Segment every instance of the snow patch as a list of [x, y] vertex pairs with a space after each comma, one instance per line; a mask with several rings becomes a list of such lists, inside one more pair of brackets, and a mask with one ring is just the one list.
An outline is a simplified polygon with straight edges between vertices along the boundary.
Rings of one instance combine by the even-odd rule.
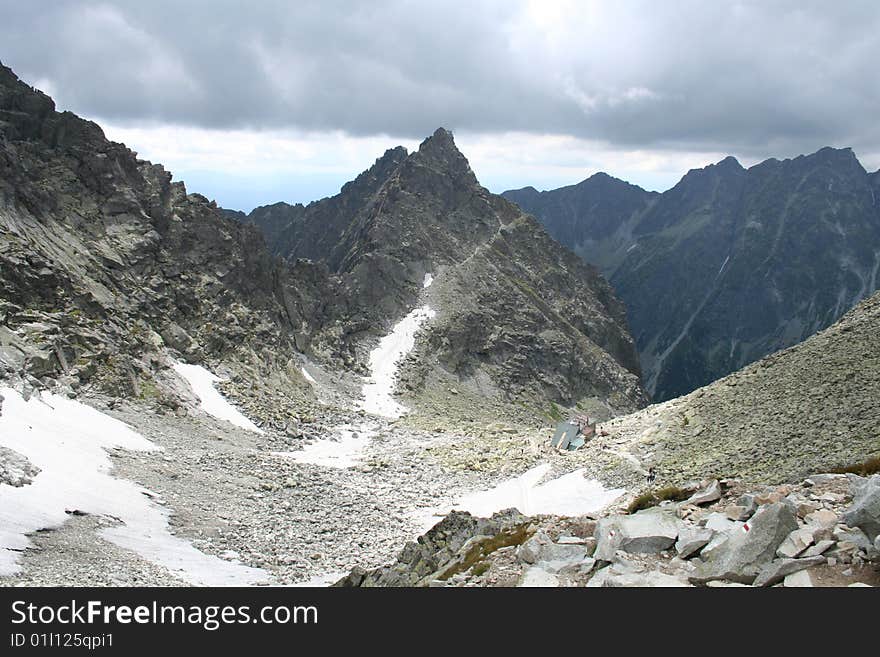
[[0, 444], [21, 454], [42, 470], [29, 485], [18, 487], [0, 485], [0, 576], [14, 574], [21, 568], [17, 561], [21, 552], [31, 546], [27, 535], [40, 529], [60, 527], [70, 517], [67, 512], [75, 510], [119, 520], [122, 524], [100, 530], [100, 536], [170, 570], [180, 578], [193, 585], [242, 585], [268, 580], [264, 571], [229, 562], [201, 552], [188, 542], [171, 534], [168, 529], [168, 511], [149, 501], [155, 494], [131, 482], [110, 476], [111, 463], [106, 449], [119, 448], [142, 451], [159, 449], [124, 423], [81, 403], [53, 394], [33, 397], [26, 402], [15, 389], [1, 388], [4, 400], [0, 417]]
[[316, 384], [316, 380], [311, 376], [305, 368], [304, 366], [301, 366], [301, 372], [306, 381], [313, 385]]
[[415, 334], [424, 322], [434, 317], [436, 313], [433, 309], [426, 305], [412, 311], [393, 328], [391, 334], [382, 338], [376, 348], [371, 351], [369, 361], [371, 376], [362, 389], [364, 399], [360, 406], [364, 410], [369, 413], [390, 418], [399, 418], [409, 410], [394, 400], [392, 396], [395, 388], [398, 363], [415, 345]]
[[625, 493], [626, 489], [606, 489], [599, 480], [584, 478], [584, 469], [577, 470], [539, 485], [551, 468], [551, 464], [543, 463], [510, 480], [505, 481], [491, 489], [474, 493], [461, 497], [449, 509], [436, 510], [419, 518], [423, 532], [429, 529], [452, 509], [466, 511], [477, 517], [490, 517], [493, 513], [513, 507], [526, 515], [548, 514], [566, 516], [578, 516], [602, 510]]
[[200, 399], [200, 408], [209, 415], [221, 420], [225, 420], [238, 427], [261, 434], [265, 433], [227, 401], [214, 386], [215, 382], [224, 380], [200, 366], [177, 362], [172, 366], [175, 372], [187, 381], [194, 393]]
[[638, 246], [638, 244], [637, 243], [633, 243], [626, 251], [626, 253], [628, 253], [630, 252]]
[[317, 441], [306, 446], [303, 450], [292, 452], [273, 452], [274, 455], [289, 458], [295, 462], [343, 469], [353, 467], [361, 463], [361, 458], [365, 449], [377, 432], [366, 425], [353, 426], [349, 424], [344, 424], [336, 429], [336, 439], [326, 439]]
[[423, 288], [427, 288], [430, 287], [433, 282], [434, 278], [432, 274], [430, 273], [426, 273], [424, 279], [423, 284]]

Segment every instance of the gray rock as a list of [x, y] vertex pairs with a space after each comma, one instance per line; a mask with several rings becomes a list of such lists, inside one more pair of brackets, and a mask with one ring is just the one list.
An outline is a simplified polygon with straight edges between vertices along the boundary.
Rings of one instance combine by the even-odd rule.
[[789, 534], [776, 551], [777, 556], [784, 558], [793, 558], [799, 555], [814, 543], [813, 532], [806, 528], [802, 528], [794, 531]]
[[561, 536], [557, 539], [557, 543], [561, 545], [584, 545], [586, 539], [576, 536]]
[[694, 582], [703, 583], [718, 579], [751, 583], [755, 578], [762, 567], [773, 559], [779, 546], [791, 532], [798, 528], [797, 520], [794, 513], [788, 505], [780, 503], [760, 507], [750, 521], [741, 527], [727, 532], [726, 539], [717, 546], [689, 578]]
[[582, 545], [561, 545], [552, 543], [541, 547], [536, 565], [551, 573], [555, 573], [572, 566], [579, 567], [587, 556], [585, 547]]
[[718, 512], [714, 512], [708, 516], [705, 520], [704, 526], [709, 529], [719, 532], [726, 532], [738, 526], [742, 526], [742, 524], [732, 520], [724, 514]]
[[538, 532], [518, 547], [516, 553], [518, 560], [523, 563], [531, 564], [535, 564], [540, 558], [541, 551], [543, 547], [551, 543], [550, 537], [544, 532]]
[[720, 484], [717, 480], [713, 480], [707, 487], [693, 495], [684, 502], [686, 504], [700, 505], [707, 504], [718, 500], [721, 498], [722, 492]]
[[807, 570], [801, 570], [784, 577], [783, 586], [787, 588], [808, 587], [815, 587], [809, 571]]
[[876, 475], [860, 482], [852, 481], [851, 486], [853, 497], [853, 503], [842, 515], [843, 522], [848, 526], [861, 529], [872, 542], [880, 533], [880, 475]]
[[657, 571], [635, 572], [625, 568], [621, 568], [618, 564], [613, 564], [595, 574], [586, 585], [588, 588], [605, 587], [687, 587], [691, 585], [682, 578], [662, 573]]
[[800, 556], [805, 558], [818, 556], [824, 553], [835, 545], [835, 541], [827, 539], [818, 542], [809, 548], [803, 553]]
[[674, 511], [661, 508], [652, 508], [630, 515], [612, 516], [600, 519], [596, 528], [597, 547], [593, 555], [597, 560], [612, 561], [618, 549], [631, 553], [658, 553], [673, 546], [683, 524], [675, 515]]
[[732, 505], [725, 508], [725, 515], [730, 519], [734, 521], [744, 521], [751, 517], [754, 512], [754, 509], [749, 509], [748, 507], [740, 505]]
[[825, 558], [821, 556], [797, 559], [777, 559], [765, 565], [761, 570], [753, 582], [753, 586], [758, 587], [762, 587], [771, 586], [782, 581], [786, 576], [807, 568], [824, 563]]
[[715, 534], [713, 530], [705, 528], [693, 527], [684, 527], [680, 530], [678, 539], [675, 544], [676, 553], [680, 558], [685, 559], [694, 555], [710, 542]]
[[538, 566], [533, 565], [525, 569], [518, 584], [519, 587], [559, 587], [559, 578], [554, 574], [550, 573]]
[[873, 548], [873, 544], [862, 530], [857, 528], [851, 528], [839, 527], [834, 530], [833, 535], [834, 539], [841, 543], [847, 542], [852, 544], [858, 549], [866, 551]]
[[[758, 505], [753, 494], [744, 494], [739, 497], [736, 504], [739, 506], [744, 507], [749, 517], [758, 509]], [[740, 518], [737, 520], [744, 520], [744, 518]]]

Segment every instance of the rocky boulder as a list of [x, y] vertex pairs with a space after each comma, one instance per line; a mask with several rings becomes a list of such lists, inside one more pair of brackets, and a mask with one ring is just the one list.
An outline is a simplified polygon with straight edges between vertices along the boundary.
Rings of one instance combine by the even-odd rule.
[[751, 520], [740, 527], [727, 532], [725, 540], [713, 550], [709, 559], [698, 567], [694, 574], [690, 576], [691, 582], [704, 583], [714, 580], [727, 580], [749, 584], [753, 582], [763, 566], [773, 560], [779, 547], [790, 533], [798, 529], [796, 516], [789, 506], [781, 503], [760, 507]]
[[880, 533], [880, 475], [875, 475], [866, 480], [854, 480], [851, 486], [853, 497], [853, 503], [842, 516], [842, 520], [847, 526], [861, 529], [872, 542]]
[[618, 550], [622, 550], [631, 553], [658, 553], [672, 547], [675, 543], [684, 524], [676, 517], [674, 510], [662, 508], [652, 508], [630, 515], [605, 517], [597, 523], [595, 535], [597, 545], [594, 557], [601, 561], [613, 561]]

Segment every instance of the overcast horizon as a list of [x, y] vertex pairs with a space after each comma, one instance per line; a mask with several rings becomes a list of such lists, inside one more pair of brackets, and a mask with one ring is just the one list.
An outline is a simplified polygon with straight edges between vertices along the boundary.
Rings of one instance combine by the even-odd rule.
[[394, 1], [353, 4], [262, 2], [254, 8], [231, 2], [156, 2], [74, 0], [64, 3], [25, 3], [1, 0], [0, 60], [28, 83], [52, 95], [58, 106], [100, 123], [109, 138], [123, 142], [146, 159], [162, 164], [193, 191], [217, 200], [224, 207], [244, 210], [279, 201], [306, 203], [335, 193], [389, 148], [401, 145], [412, 151], [439, 126], [450, 129], [482, 184], [495, 193], [528, 185], [546, 190], [576, 183], [600, 171], [657, 192], [670, 188], [688, 171], [733, 155], [746, 167], [763, 160], [812, 153], [824, 146], [850, 147], [868, 171], [880, 169], [880, 126], [875, 118], [880, 96], [875, 63], [880, 60], [880, 6], [869, 0], [830, 8], [822, 2], [730, 2], [723, 5], [684, 0], [676, 3], [527, 2], [421, 3]]

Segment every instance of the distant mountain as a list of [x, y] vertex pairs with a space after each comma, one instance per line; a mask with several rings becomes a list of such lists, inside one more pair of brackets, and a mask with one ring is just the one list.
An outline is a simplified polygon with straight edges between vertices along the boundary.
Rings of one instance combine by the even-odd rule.
[[782, 161], [771, 159], [745, 170], [732, 156], [716, 164], [689, 172], [675, 187], [659, 195], [600, 174], [576, 186], [540, 193], [528, 188], [503, 193], [541, 221], [555, 238], [572, 247], [587, 261], [599, 266], [627, 307], [628, 318], [640, 352], [645, 384], [657, 401], [682, 395], [775, 351], [797, 343], [834, 322], [859, 301], [878, 289], [880, 262], [880, 175], [866, 173], [850, 149], [823, 148], [815, 154]]
[[[343, 187], [338, 195], [306, 206], [278, 204], [255, 209], [247, 219], [262, 229], [271, 250], [293, 262], [302, 257], [320, 263], [344, 282], [349, 329], [377, 339], [422, 300], [436, 307], [438, 317], [427, 324], [402, 374], [403, 384], [414, 390], [448, 390], [527, 399], [546, 406], [547, 400], [567, 405], [593, 402], [619, 409], [639, 407], [646, 400], [638, 382], [639, 366], [634, 344], [627, 330], [623, 308], [602, 276], [569, 251], [555, 244], [537, 222], [509, 202], [481, 187], [449, 131], [439, 129], [411, 154], [401, 147], [387, 151], [371, 168]], [[423, 285], [428, 273], [435, 281], [426, 292]]]

